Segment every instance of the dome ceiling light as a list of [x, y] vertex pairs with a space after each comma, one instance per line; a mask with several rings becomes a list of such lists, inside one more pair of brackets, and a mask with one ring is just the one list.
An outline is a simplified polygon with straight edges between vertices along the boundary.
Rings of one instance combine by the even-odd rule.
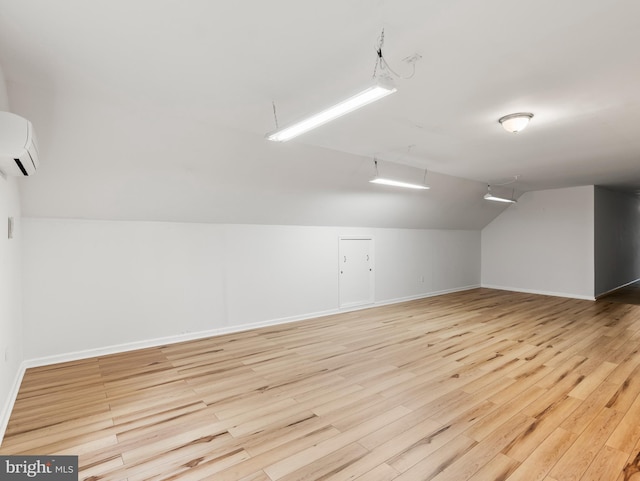
[[515, 113], [504, 116], [499, 119], [499, 122], [502, 126], [507, 132], [516, 133], [521, 131], [526, 128], [530, 121], [534, 117], [532, 113], [523, 112], [525, 113]]

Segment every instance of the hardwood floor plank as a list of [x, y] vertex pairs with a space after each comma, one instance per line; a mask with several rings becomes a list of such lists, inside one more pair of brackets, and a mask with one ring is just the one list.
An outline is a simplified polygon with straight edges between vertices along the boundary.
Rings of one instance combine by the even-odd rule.
[[265, 468], [264, 470], [274, 481], [299, 469], [304, 466], [332, 453], [341, 448], [355, 442], [366, 435], [403, 416], [409, 411], [406, 408], [399, 406], [378, 417], [373, 418], [349, 430], [339, 434], [329, 440], [321, 442], [298, 453]]
[[595, 302], [483, 289], [473, 290], [198, 340], [29, 369], [25, 374], [0, 450], [2, 454], [79, 454], [81, 480], [190, 480], [213, 479], [217, 481], [331, 480], [544, 481], [630, 481], [640, 474], [640, 306], [606, 301]]
[[372, 470], [356, 478], [355, 477], [356, 481], [390, 481], [396, 478], [399, 473], [386, 463], [382, 463], [384, 464], [379, 464]]
[[520, 433], [502, 452], [506, 455], [520, 462], [524, 462], [538, 446], [570, 415], [579, 407], [580, 401], [574, 398], [568, 396], [563, 399], [555, 403], [542, 413], [535, 417], [534, 421], [529, 424], [524, 432]]
[[458, 459], [464, 457], [478, 442], [463, 435], [456, 437], [410, 468], [395, 478], [398, 481], [429, 481], [433, 479], [454, 463]]
[[623, 412], [627, 411], [631, 405], [640, 394], [640, 365], [638, 365], [619, 386], [618, 390], [611, 398], [607, 404], [607, 407]]
[[397, 458], [403, 454], [413, 450], [418, 446], [430, 443], [439, 433], [442, 427], [439, 423], [431, 420], [425, 420], [411, 429], [389, 439], [384, 443], [369, 451], [356, 462], [340, 473], [332, 476], [332, 479], [339, 480], [353, 479], [375, 468], [376, 465], [380, 463], [380, 459], [385, 459], [389, 464], [393, 464]]
[[242, 478], [238, 481], [270, 481], [270, 479], [262, 470], [251, 475]]
[[573, 389], [567, 394], [571, 397], [584, 400], [600, 385], [617, 366], [617, 364], [607, 362], [603, 362], [592, 371], [586, 375], [586, 377]]
[[604, 446], [599, 452], [585, 473], [580, 480], [583, 481], [615, 481], [618, 477], [620, 472], [623, 470], [628, 457], [627, 454], [617, 450], [608, 446]]
[[552, 433], [537, 446], [534, 450], [514, 471], [507, 479], [509, 481], [540, 481], [544, 479], [558, 460], [560, 454], [565, 452], [574, 442], [578, 435], [561, 428], [556, 428]]
[[582, 402], [576, 410], [572, 413], [561, 423], [561, 427], [576, 434], [580, 434], [607, 404], [611, 398], [615, 393], [617, 389], [617, 385], [609, 382], [603, 382], [595, 391]]
[[[260, 445], [258, 450], [254, 450], [252, 457], [246, 460], [228, 467], [227, 469], [221, 471], [216, 474], [216, 481], [235, 481], [256, 471], [276, 462], [283, 460], [317, 444], [332, 439], [341, 433], [331, 426], [318, 426], [314, 423], [314, 429], [310, 430], [295, 430], [294, 435], [284, 443], [278, 436], [277, 442], [273, 442], [268, 446]], [[316, 417], [316, 422], [321, 422]]]
[[640, 439], [640, 422], [637, 421], [640, 419], [640, 396], [638, 396], [633, 403], [609, 438], [605, 444], [609, 447], [614, 448], [629, 455], [633, 452], [633, 449]]
[[598, 415], [585, 429], [578, 437], [571, 447], [566, 451], [549, 474], [559, 481], [575, 481], [579, 480], [598, 454], [599, 450], [603, 447], [606, 441], [623, 417], [622, 413], [608, 408], [603, 408]]
[[633, 453], [627, 460], [627, 462], [622, 471], [616, 480], [617, 481], [635, 481], [640, 475], [640, 450], [637, 445]]
[[434, 477], [434, 481], [456, 481], [460, 479], [468, 480], [510, 444], [518, 434], [529, 427], [532, 421], [529, 417], [522, 414], [515, 416], [496, 428], [489, 436], [474, 446], [463, 456], [456, 460]]
[[296, 481], [304, 479], [321, 480], [333, 480], [344, 479], [340, 475], [353, 466], [355, 463], [366, 455], [369, 452], [359, 444], [354, 442], [321, 458], [307, 464], [295, 471], [281, 478], [273, 478], [273, 474], [269, 474], [272, 479], [278, 479], [282, 481]]
[[520, 463], [509, 457], [500, 453], [492, 459], [478, 470], [475, 474], [467, 479], [470, 481], [487, 481], [485, 480], [504, 481], [513, 473]]
[[489, 413], [467, 430], [466, 435], [479, 441], [483, 440], [493, 432], [495, 428], [507, 420], [521, 412], [525, 408], [530, 405], [533, 401], [538, 399], [547, 392], [545, 389], [534, 385], [518, 395], [508, 402], [503, 405], [492, 403], [493, 407]]

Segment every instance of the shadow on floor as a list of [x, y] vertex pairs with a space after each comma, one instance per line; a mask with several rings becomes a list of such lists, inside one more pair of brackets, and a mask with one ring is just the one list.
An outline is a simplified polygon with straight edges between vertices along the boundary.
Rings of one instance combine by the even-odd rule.
[[640, 305], [640, 282], [636, 282], [625, 287], [617, 290], [602, 297], [598, 297], [598, 301], [605, 302], [614, 302], [618, 303]]

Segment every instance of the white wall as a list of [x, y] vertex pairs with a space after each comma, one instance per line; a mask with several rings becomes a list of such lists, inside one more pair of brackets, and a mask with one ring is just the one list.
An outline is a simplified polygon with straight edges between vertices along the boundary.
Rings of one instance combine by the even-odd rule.
[[[5, 178], [0, 175], [0, 438], [1, 440], [9, 416], [8, 405], [16, 384], [19, 368], [23, 358], [23, 343], [21, 319], [21, 286], [20, 247], [21, 230], [20, 221], [20, 207], [17, 182], [15, 178]], [[0, 110], [7, 111], [9, 108], [2, 70], [0, 67]], [[10, 241], [7, 237], [7, 217], [14, 217], [14, 237]]]
[[341, 235], [372, 235], [376, 254], [376, 303], [383, 303], [480, 285], [480, 231], [447, 231], [290, 226], [237, 225], [47, 219], [24, 218], [23, 223], [24, 316], [27, 360], [88, 350], [104, 349], [129, 343], [135, 346], [161, 338], [212, 333], [338, 311], [338, 240]]
[[595, 191], [595, 295], [599, 296], [640, 279], [640, 199], [635, 195], [629, 193], [610, 190], [606, 188], [596, 186]]
[[590, 299], [594, 298], [594, 186], [578, 187], [525, 193], [522, 197], [482, 230], [482, 286], [495, 288]]
[[[373, 157], [342, 153], [298, 142], [276, 143], [266, 141], [263, 136], [211, 125], [209, 121], [199, 121], [195, 113], [179, 117], [163, 111], [164, 105], [141, 107], [134, 99], [83, 97], [80, 92], [40, 91], [28, 85], [9, 83], [9, 91], [15, 112], [31, 120], [37, 130], [41, 160], [38, 174], [21, 186], [21, 204], [24, 217], [73, 218], [104, 220], [133, 220], [229, 224], [356, 226], [421, 229], [460, 229], [479, 230], [503, 210], [504, 206], [479, 202], [486, 189], [484, 183], [444, 175], [430, 171], [427, 180], [432, 190], [417, 192], [368, 183], [374, 174]], [[381, 163], [380, 172], [403, 180], [422, 181], [424, 171], [399, 164]]]
[[[21, 318], [21, 269], [20, 262], [21, 232], [17, 182], [14, 178], [4, 178], [0, 176], [0, 438], [1, 440], [8, 417], [8, 404], [13, 392], [23, 357], [23, 340]], [[14, 217], [14, 231], [12, 240], [7, 238], [7, 217]]]
[[1, 65], [0, 68], [0, 111], [9, 111], [9, 102], [7, 89], [6, 87], [6, 83]]
[[376, 281], [376, 299], [381, 301], [416, 296], [426, 293], [445, 292], [463, 286], [478, 285], [480, 281], [480, 231], [423, 230], [409, 231], [392, 229], [376, 230], [375, 257], [377, 270]]

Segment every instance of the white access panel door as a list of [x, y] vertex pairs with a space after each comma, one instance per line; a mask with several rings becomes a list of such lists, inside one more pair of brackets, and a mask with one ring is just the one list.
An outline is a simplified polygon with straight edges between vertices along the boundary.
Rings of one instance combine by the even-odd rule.
[[339, 264], [340, 308], [346, 308], [374, 303], [374, 282], [373, 259], [373, 238], [340, 238], [339, 253]]

